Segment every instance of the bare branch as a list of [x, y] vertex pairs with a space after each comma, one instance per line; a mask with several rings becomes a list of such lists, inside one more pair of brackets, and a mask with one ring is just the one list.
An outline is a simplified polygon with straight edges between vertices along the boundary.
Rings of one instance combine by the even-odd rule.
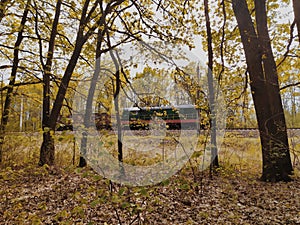
[[294, 83], [286, 85], [280, 88], [280, 91], [290, 87], [296, 87], [300, 88], [300, 82], [296, 82], [298, 83]]

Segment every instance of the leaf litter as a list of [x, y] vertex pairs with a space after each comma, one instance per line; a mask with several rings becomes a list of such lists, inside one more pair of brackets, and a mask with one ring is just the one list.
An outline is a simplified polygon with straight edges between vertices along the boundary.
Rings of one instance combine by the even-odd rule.
[[292, 182], [267, 183], [259, 181], [255, 175], [232, 170], [221, 170], [210, 179], [207, 172], [192, 173], [190, 168], [185, 168], [169, 179], [153, 186], [141, 187], [129, 187], [113, 183], [103, 178], [88, 168], [80, 169], [76, 168], [62, 169], [54, 167], [29, 165], [22, 167], [1, 169], [0, 174], [0, 224], [300, 224], [300, 178], [296, 176]]

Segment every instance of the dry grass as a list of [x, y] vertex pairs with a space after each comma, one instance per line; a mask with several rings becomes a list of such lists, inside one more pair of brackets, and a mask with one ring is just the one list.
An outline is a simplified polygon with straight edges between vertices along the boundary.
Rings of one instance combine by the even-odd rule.
[[[74, 166], [72, 161], [75, 153], [75, 166], [78, 160], [78, 146], [74, 145], [74, 140], [72, 135], [63, 134], [56, 137], [56, 159], [57, 165], [53, 167], [36, 167], [40, 141], [39, 136], [32, 135], [7, 137], [5, 157], [8, 161], [6, 167], [0, 170], [0, 224], [162, 224], [296, 224], [300, 224], [299, 177], [297, 166], [295, 180], [289, 183], [265, 183], [258, 181], [261, 165], [260, 147], [258, 138], [226, 136], [220, 150], [220, 160], [222, 167], [210, 179], [208, 171], [201, 171], [199, 165], [203, 158], [203, 140], [198, 143], [198, 150], [192, 157], [190, 162], [176, 174], [156, 185], [143, 187], [130, 187], [112, 183], [97, 174], [89, 168], [79, 169]], [[295, 156], [299, 150], [298, 136], [291, 140]], [[127, 157], [132, 159], [139, 156], [128, 153]], [[299, 163], [298, 158], [294, 156], [294, 162]], [[112, 139], [111, 146], [114, 146]]]

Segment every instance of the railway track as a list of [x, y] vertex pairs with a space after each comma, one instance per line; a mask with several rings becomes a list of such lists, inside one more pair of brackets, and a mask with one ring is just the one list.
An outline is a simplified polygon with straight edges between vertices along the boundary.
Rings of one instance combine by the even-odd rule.
[[[258, 138], [259, 136], [259, 130], [256, 128], [236, 128], [234, 129], [225, 129], [224, 136], [227, 137], [235, 136], [237, 137], [241, 137]], [[135, 136], [133, 135], [141, 136], [145, 136], [151, 134], [151, 130], [125, 130], [124, 135]], [[294, 128], [286, 130], [288, 131], [288, 135], [290, 138], [295, 137], [299, 137], [300, 139], [300, 128]], [[167, 133], [175, 134], [180, 135], [180, 130], [167, 130]], [[207, 130], [201, 130], [200, 132], [201, 134], [205, 134]], [[188, 132], [185, 133], [188, 134]]]
[[[256, 128], [226, 128], [225, 131], [225, 136], [232, 136], [230, 135], [245, 137], [259, 137], [259, 130]], [[123, 130], [124, 134], [127, 135], [134, 135], [143, 136], [151, 134], [151, 130]], [[36, 136], [41, 135], [41, 132], [7, 132], [7, 135], [26, 135], [24, 136], [32, 135]], [[289, 137], [299, 137], [300, 139], [300, 128], [291, 128], [287, 129]], [[77, 131], [56, 131], [57, 134], [62, 134], [66, 132], [70, 134]], [[168, 130], [165, 132], [180, 134], [180, 130]], [[207, 131], [205, 130], [204, 130], [199, 131], [204, 133]], [[109, 132], [114, 133], [116, 131], [112, 130]]]
[[[236, 128], [232, 129], [225, 129], [225, 135], [235, 135], [245, 137], [259, 137], [259, 130], [256, 128]], [[289, 138], [294, 137], [299, 137], [300, 139], [300, 128], [288, 128], [287, 130]]]

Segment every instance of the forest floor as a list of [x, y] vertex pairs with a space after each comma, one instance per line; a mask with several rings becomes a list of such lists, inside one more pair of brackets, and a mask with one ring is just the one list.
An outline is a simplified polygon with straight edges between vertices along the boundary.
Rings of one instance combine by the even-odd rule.
[[41, 166], [37, 167], [39, 148], [41, 141], [40, 135], [27, 134], [13, 135], [6, 137], [3, 163], [0, 168], [0, 224], [27, 224], [31, 225], [38, 224], [127, 224], [156, 224], [160, 225], [175, 224], [278, 224], [300, 224], [300, 134], [291, 137], [291, 156], [295, 171], [293, 182], [266, 183], [259, 180], [261, 172], [261, 157], [260, 142], [256, 135], [233, 133], [226, 134], [223, 142], [219, 157], [221, 167], [215, 175], [209, 177], [209, 171], [200, 166], [201, 162], [201, 151], [195, 151], [190, 162], [183, 168], [170, 178], [152, 186], [138, 187], [130, 187], [110, 182], [89, 168], [80, 169], [75, 166], [78, 162], [79, 152], [76, 148], [73, 136], [64, 134], [58, 135], [56, 142], [56, 167]]
[[186, 167], [167, 180], [153, 186], [143, 187], [129, 187], [113, 184], [88, 168], [80, 169], [73, 167], [62, 169], [55, 167], [38, 167], [34, 165], [10, 167], [0, 170], [0, 224], [132, 224], [275, 224], [300, 224], [300, 177], [296, 175], [293, 182], [266, 183], [259, 181], [258, 174], [242, 172], [235, 168], [220, 169], [217, 174], [210, 178], [207, 171], [193, 173], [191, 168]]

